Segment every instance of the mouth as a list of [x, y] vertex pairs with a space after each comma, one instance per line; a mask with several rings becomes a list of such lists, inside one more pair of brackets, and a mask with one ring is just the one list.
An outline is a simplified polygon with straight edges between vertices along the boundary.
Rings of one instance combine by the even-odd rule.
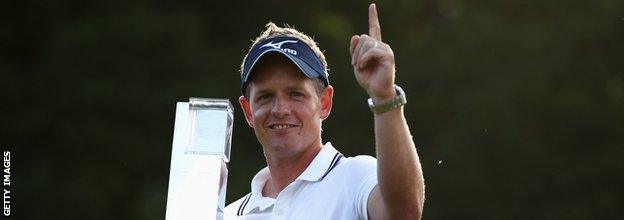
[[289, 124], [275, 124], [267, 126], [271, 129], [276, 130], [282, 130], [290, 128], [297, 127], [297, 125]]

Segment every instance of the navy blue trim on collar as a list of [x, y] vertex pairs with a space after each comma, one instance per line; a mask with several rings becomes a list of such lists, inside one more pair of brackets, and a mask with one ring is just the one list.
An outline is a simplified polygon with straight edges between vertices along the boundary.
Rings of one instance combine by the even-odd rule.
[[343, 155], [338, 152], [337, 152], [331, 162], [330, 165], [327, 170], [321, 178], [318, 179], [321, 180], [325, 178], [330, 172], [332, 170], [333, 170], [343, 156]]

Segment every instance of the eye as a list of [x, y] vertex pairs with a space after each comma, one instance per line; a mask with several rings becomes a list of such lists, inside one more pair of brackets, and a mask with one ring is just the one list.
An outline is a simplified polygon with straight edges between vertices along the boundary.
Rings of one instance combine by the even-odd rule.
[[291, 96], [296, 97], [302, 97], [305, 95], [302, 93], [297, 91], [293, 91], [289, 94], [291, 94]]
[[272, 96], [269, 94], [262, 94], [260, 95], [255, 99], [259, 101], [268, 99]]

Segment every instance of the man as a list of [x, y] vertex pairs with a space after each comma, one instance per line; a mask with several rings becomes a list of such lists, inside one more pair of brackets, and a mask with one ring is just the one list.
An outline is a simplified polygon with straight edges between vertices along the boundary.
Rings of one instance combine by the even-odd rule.
[[418, 156], [403, 113], [405, 95], [400, 87], [394, 85], [395, 72], [393, 52], [388, 44], [382, 42], [376, 6], [372, 3], [369, 7], [369, 35], [356, 35], [351, 38], [350, 51], [356, 79], [370, 97], [369, 104], [374, 115], [376, 158], [368, 156], [345, 157], [329, 143], [321, 144], [321, 123], [330, 115], [334, 88], [329, 83], [326, 61], [323, 54], [311, 38], [291, 28], [280, 28], [269, 22], [266, 30], [255, 41], [241, 66], [242, 95], [239, 99], [247, 122], [254, 131], [263, 149], [268, 165], [253, 178], [251, 193], [227, 206], [225, 212], [241, 219], [420, 219], [424, 200], [424, 182]]

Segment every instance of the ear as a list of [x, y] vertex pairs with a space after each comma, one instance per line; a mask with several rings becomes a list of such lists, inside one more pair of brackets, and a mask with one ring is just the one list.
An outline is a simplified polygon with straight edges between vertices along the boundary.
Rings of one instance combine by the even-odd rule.
[[334, 90], [332, 86], [328, 85], [323, 91], [321, 98], [321, 119], [324, 120], [330, 115], [331, 110], [333, 102], [333, 96]]
[[253, 128], [253, 115], [251, 110], [249, 101], [246, 97], [242, 96], [240, 96], [239, 99], [239, 103], [241, 106], [243, 110], [244, 115], [247, 122], [250, 127]]

